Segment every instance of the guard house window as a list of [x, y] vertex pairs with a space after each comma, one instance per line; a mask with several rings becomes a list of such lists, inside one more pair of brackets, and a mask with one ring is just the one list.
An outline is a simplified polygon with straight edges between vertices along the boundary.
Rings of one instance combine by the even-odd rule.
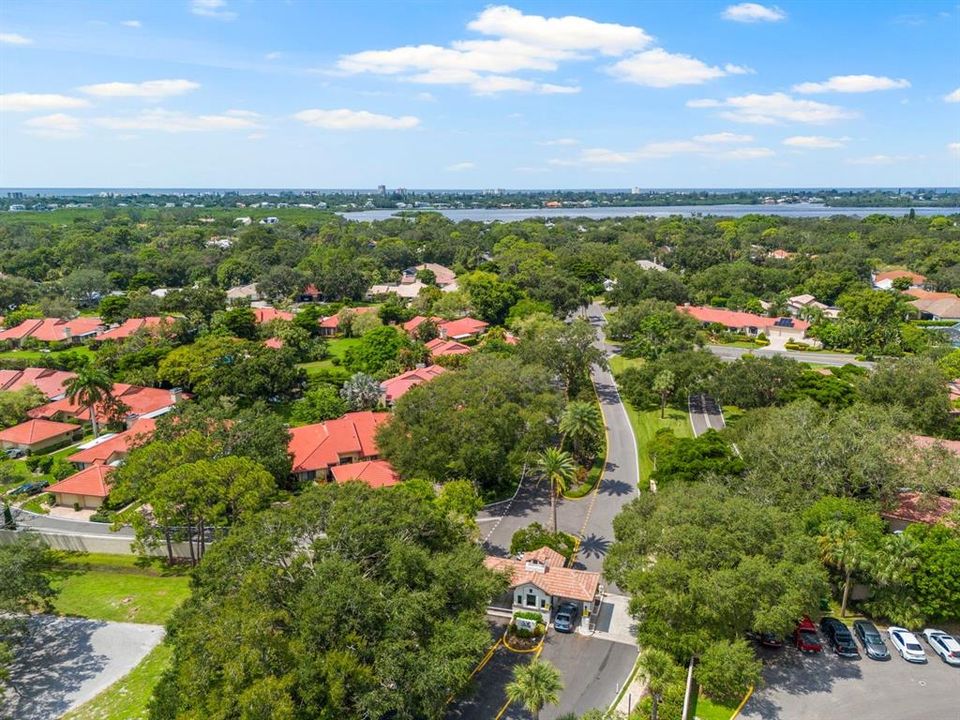
[[541, 609], [545, 609], [547, 605], [547, 600], [545, 599], [541, 599]]
[[520, 594], [519, 593], [516, 597], [516, 603], [518, 604], [522, 604], [522, 595]]
[[528, 593], [526, 597], [526, 606], [531, 607], [537, 607], [537, 599], [536, 595], [532, 593]]

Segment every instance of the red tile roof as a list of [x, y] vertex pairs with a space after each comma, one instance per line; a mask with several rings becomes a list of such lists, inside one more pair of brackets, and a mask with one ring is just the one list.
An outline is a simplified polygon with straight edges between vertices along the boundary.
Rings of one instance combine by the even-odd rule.
[[62, 395], [68, 382], [75, 377], [75, 373], [45, 368], [26, 368], [22, 370], [0, 370], [0, 391], [17, 391], [29, 386], [35, 386], [49, 398]]
[[933, 447], [940, 447], [953, 453], [960, 456], [960, 441], [956, 440], [948, 440], [927, 436], [915, 435], [911, 437], [915, 446], [922, 449]]
[[9, 340], [21, 340], [28, 337], [45, 342], [54, 342], [66, 340], [72, 337], [77, 337], [95, 334], [103, 324], [100, 318], [96, 317], [81, 316], [70, 320], [63, 320], [55, 318], [31, 319], [23, 321], [20, 325], [0, 332], [0, 341]]
[[174, 322], [172, 318], [155, 316], [150, 316], [139, 318], [129, 318], [121, 324], [113, 328], [109, 329], [97, 336], [97, 341], [121, 340], [129, 338], [137, 332], [143, 329], [148, 329], [157, 327], [163, 324], [171, 324]]
[[359, 481], [364, 482], [374, 488], [389, 487], [399, 483], [399, 477], [393, 468], [388, 462], [380, 460], [358, 462], [334, 466], [330, 469], [334, 479], [337, 483], [344, 483], [352, 481]]
[[874, 274], [874, 283], [886, 280], [895, 280], [904, 277], [909, 278], [914, 285], [921, 285], [926, 281], [926, 277], [917, 273], [903, 270], [894, 270]]
[[157, 422], [151, 418], [138, 418], [128, 430], [104, 438], [100, 438], [67, 458], [70, 462], [80, 465], [108, 464], [119, 457], [125, 457], [133, 447], [143, 443], [153, 435]]
[[419, 315], [406, 322], [402, 325], [403, 329], [409, 334], [413, 334], [420, 325], [428, 320], [431, 320], [439, 326], [443, 321], [443, 319], [435, 316], [419, 316]]
[[486, 322], [469, 317], [467, 317], [439, 324], [438, 328], [441, 337], [453, 339], [461, 339], [477, 335], [485, 331], [490, 326]]
[[381, 384], [387, 403], [392, 403], [401, 397], [412, 388], [435, 378], [447, 370], [441, 366], [437, 365], [431, 365], [424, 368], [416, 368], [384, 381]]
[[[113, 386], [113, 397], [128, 408], [124, 413], [140, 416], [155, 413], [170, 407], [175, 404], [170, 390], [145, 387], [115, 382]], [[89, 417], [89, 410], [66, 397], [31, 410], [28, 414], [32, 417], [49, 418], [60, 414], [88, 421]], [[102, 405], [97, 407], [97, 417], [99, 421], [109, 420], [109, 415]], [[188, 398], [188, 394], [183, 394], [184, 399]]]
[[0, 431], [0, 441], [27, 446], [64, 436], [65, 437], [81, 429], [77, 424], [57, 422], [41, 419], [33, 419]]
[[47, 488], [46, 492], [68, 494], [104, 498], [109, 494], [109, 477], [114, 467], [102, 465], [93, 465], [78, 472]]
[[390, 418], [389, 413], [375, 413], [368, 411], [349, 413], [340, 418], [316, 424], [291, 428], [288, 449], [293, 456], [293, 473], [310, 472], [329, 468], [341, 464], [341, 458], [347, 456], [357, 456], [361, 458], [375, 459], [378, 455], [375, 439], [376, 428]]
[[790, 320], [793, 328], [805, 331], [811, 323], [794, 318], [775, 318], [762, 316], [749, 313], [710, 307], [681, 305], [677, 306], [677, 310], [688, 314], [704, 324], [720, 323], [726, 327], [736, 329], [749, 327], [760, 328], [771, 328], [776, 326], [778, 320]]
[[[340, 320], [339, 315], [335, 314], [322, 319], [319, 323], [320, 328], [338, 329]], [[378, 308], [373, 306], [363, 306], [365, 307], [347, 308], [357, 314], [361, 314], [365, 313], [378, 311]]]
[[462, 355], [472, 352], [472, 348], [468, 346], [453, 340], [446, 340], [437, 338], [426, 343], [426, 347], [431, 356], [437, 357], [453, 355]]
[[489, 556], [485, 558], [485, 566], [497, 572], [502, 572], [508, 575], [511, 588], [526, 584], [532, 584], [554, 597], [573, 599], [585, 602], [593, 601], [597, 593], [600, 581], [600, 574], [547, 564], [535, 557], [535, 553], [527, 553], [522, 560]]
[[954, 511], [960, 502], [953, 499], [936, 495], [927, 495], [917, 492], [904, 492], [899, 494], [898, 504], [890, 510], [881, 513], [882, 518], [929, 524], [935, 524]]
[[261, 324], [269, 322], [277, 319], [289, 321], [293, 320], [293, 313], [276, 309], [271, 307], [264, 307], [260, 308], [252, 308], [255, 316], [256, 323]]
[[281, 349], [284, 345], [283, 340], [277, 337], [271, 337], [263, 342], [264, 346], [273, 349]]

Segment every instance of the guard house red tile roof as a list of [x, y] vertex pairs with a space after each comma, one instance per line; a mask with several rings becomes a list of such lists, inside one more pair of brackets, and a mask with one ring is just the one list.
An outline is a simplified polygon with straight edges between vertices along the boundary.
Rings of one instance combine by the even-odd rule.
[[1, 431], [0, 432], [0, 441], [28, 446], [74, 433], [81, 429], [77, 424], [57, 422], [41, 419], [32, 419]]
[[459, 342], [452, 340], [446, 340], [437, 338], [426, 343], [425, 347], [429, 352], [431, 356], [436, 357], [467, 354], [472, 352], [472, 348]]
[[276, 309], [271, 307], [264, 307], [260, 308], [252, 308], [255, 316], [255, 320], [257, 324], [263, 324], [277, 319], [289, 321], [293, 320], [293, 313]]
[[48, 399], [63, 395], [67, 383], [75, 377], [75, 373], [45, 368], [26, 368], [22, 370], [0, 370], [0, 391], [17, 391], [29, 386], [33, 386], [39, 389]]
[[905, 277], [910, 279], [913, 285], [921, 285], [926, 282], [926, 277], [917, 273], [903, 270], [894, 270], [874, 274], [874, 282], [877, 283], [886, 280], [894, 280]]
[[340, 484], [352, 481], [358, 481], [363, 482], [374, 488], [389, 487], [399, 483], [399, 477], [393, 468], [388, 462], [381, 460], [373, 460], [333, 466], [331, 472], [335, 481]]
[[[188, 394], [177, 395], [174, 391], [119, 383], [114, 383], [112, 391], [113, 398], [126, 406], [125, 414], [141, 416], [159, 413], [173, 406], [180, 399], [188, 399]], [[38, 418], [51, 418], [59, 414], [80, 419], [87, 422], [90, 418], [88, 409], [66, 397], [30, 410], [28, 416]], [[101, 404], [97, 409], [97, 420], [102, 421], [109, 419], [109, 414]]]
[[102, 465], [93, 465], [78, 472], [47, 488], [45, 492], [70, 494], [91, 497], [105, 498], [109, 493], [109, 477], [114, 467]]
[[955, 510], [960, 505], [960, 501], [936, 495], [926, 497], [921, 493], [912, 491], [899, 493], [897, 505], [890, 510], [880, 513], [883, 518], [912, 523], [936, 524]]
[[126, 456], [133, 447], [143, 443], [153, 435], [156, 427], [156, 421], [151, 418], [138, 418], [128, 430], [88, 443], [86, 448], [80, 450], [67, 458], [69, 462], [85, 466], [101, 464], [105, 465]]
[[488, 556], [485, 559], [485, 565], [492, 570], [508, 574], [510, 586], [515, 587], [529, 583], [534, 585], [553, 597], [572, 599], [591, 603], [596, 596], [600, 580], [600, 573], [583, 571], [547, 563], [543, 560], [554, 560], [550, 556], [538, 557], [537, 553], [544, 552], [542, 550], [526, 553], [521, 560]]
[[366, 412], [349, 413], [340, 418], [306, 426], [291, 428], [288, 449], [293, 456], [292, 472], [297, 474], [324, 470], [340, 464], [345, 459], [376, 459], [378, 455], [375, 439], [376, 429], [391, 416], [387, 413]]
[[414, 387], [429, 381], [443, 373], [446, 369], [438, 365], [431, 365], [424, 368], [416, 368], [382, 382], [381, 386], [387, 403], [392, 404]]
[[45, 342], [55, 342], [67, 340], [73, 337], [83, 337], [96, 334], [103, 324], [100, 318], [96, 317], [81, 316], [70, 320], [63, 320], [55, 318], [29, 319], [14, 327], [0, 332], [0, 341], [12, 340], [19, 341], [28, 337]]
[[97, 336], [97, 341], [123, 340], [130, 337], [140, 330], [158, 327], [162, 324], [172, 324], [174, 319], [167, 317], [149, 316], [138, 318], [130, 318], [125, 321], [116, 327], [109, 329]]
[[758, 328], [770, 328], [786, 322], [792, 323], [785, 326], [805, 331], [810, 326], [809, 322], [793, 318], [779, 318], [767, 317], [744, 312], [733, 311], [712, 307], [679, 305], [677, 310], [688, 314], [704, 324], [718, 323], [727, 327], [736, 329], [749, 327]]

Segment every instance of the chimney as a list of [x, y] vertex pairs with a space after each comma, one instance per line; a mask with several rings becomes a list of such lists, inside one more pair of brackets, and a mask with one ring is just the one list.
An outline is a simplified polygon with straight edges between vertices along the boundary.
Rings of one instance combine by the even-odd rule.
[[171, 404], [176, 404], [183, 399], [182, 389], [178, 387], [170, 389], [170, 396]]
[[72, 338], [72, 331], [69, 325], [65, 325], [63, 329], [64, 335], [64, 339], [69, 340]]
[[136, 421], [140, 417], [136, 413], [132, 413], [125, 414], [124, 420], [125, 426], [128, 430]]
[[447, 331], [445, 327], [442, 326], [438, 328], [439, 337], [442, 339], [446, 340], [448, 335]]

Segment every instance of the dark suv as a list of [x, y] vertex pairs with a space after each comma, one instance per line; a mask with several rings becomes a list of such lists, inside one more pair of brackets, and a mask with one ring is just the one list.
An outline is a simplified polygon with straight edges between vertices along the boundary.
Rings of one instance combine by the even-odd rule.
[[554, 619], [554, 627], [557, 632], [568, 633], [574, 632], [576, 622], [579, 616], [579, 609], [575, 603], [564, 603], [559, 606]]
[[837, 619], [832, 617], [827, 616], [822, 619], [820, 623], [820, 629], [828, 639], [836, 654], [842, 657], [859, 657], [860, 655], [852, 635], [846, 625]]

